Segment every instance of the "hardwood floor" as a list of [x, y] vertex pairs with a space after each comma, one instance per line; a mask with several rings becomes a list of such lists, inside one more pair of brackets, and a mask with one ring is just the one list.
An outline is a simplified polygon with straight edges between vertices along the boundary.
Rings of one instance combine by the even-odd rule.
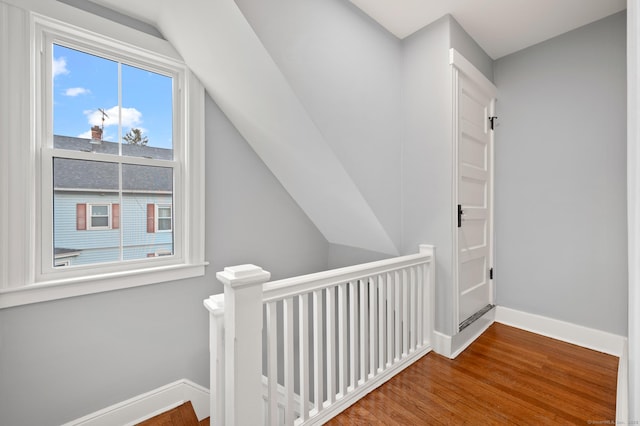
[[210, 419], [206, 418], [199, 422], [191, 402], [187, 401], [186, 403], [160, 414], [136, 425], [137, 426], [209, 426]]
[[332, 420], [327, 425], [384, 425], [487, 424], [492, 425], [515, 424], [578, 424], [615, 424], [615, 408], [618, 358], [496, 323], [453, 361], [432, 352]]

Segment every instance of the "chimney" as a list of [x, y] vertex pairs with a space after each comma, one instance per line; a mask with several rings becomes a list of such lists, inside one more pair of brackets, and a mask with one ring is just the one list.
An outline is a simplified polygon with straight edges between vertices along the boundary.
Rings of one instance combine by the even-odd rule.
[[93, 144], [101, 144], [102, 140], [102, 136], [103, 130], [100, 126], [96, 125], [92, 127], [91, 128], [91, 139], [90, 143]]

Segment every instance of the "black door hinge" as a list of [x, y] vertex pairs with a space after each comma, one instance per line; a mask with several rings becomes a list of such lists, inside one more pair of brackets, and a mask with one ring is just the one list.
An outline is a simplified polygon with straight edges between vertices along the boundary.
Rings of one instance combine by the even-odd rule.
[[490, 122], [490, 126], [491, 130], [494, 130], [494, 120], [495, 120], [499, 117], [495, 116], [490, 116], [492, 117], [488, 117], [488, 118]]
[[457, 207], [457, 226], [460, 228], [462, 225], [462, 218], [463, 212], [461, 204], [458, 204]]
[[492, 280], [494, 275], [493, 268], [492, 266], [489, 271], [489, 279], [491, 279]]

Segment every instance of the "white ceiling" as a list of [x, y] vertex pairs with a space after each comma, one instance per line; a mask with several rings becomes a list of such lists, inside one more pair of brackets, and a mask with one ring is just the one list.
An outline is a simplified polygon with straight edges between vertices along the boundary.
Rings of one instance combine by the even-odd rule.
[[[402, 39], [447, 14], [451, 14], [492, 59], [496, 59], [551, 38], [610, 15], [626, 8], [626, 0], [349, 0], [394, 35]], [[157, 19], [160, 6], [157, 0], [92, 0], [92, 1], [128, 14], [135, 18], [154, 24]]]
[[501, 57], [551, 38], [622, 10], [626, 8], [626, 0], [349, 0], [398, 38], [404, 38], [448, 13], [452, 15], [479, 45], [494, 59]]

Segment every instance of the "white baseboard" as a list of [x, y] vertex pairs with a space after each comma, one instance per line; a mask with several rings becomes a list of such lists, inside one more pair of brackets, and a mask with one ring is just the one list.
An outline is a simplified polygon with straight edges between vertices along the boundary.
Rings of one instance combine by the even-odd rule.
[[437, 331], [433, 331], [433, 350], [440, 355], [444, 356], [449, 357], [451, 353], [451, 336], [446, 335]]
[[629, 382], [628, 377], [628, 340], [624, 339], [623, 349], [620, 357], [618, 369], [617, 391], [616, 402], [616, 424], [629, 424], [629, 397], [628, 386]]
[[93, 426], [134, 425], [142, 421], [181, 405], [187, 401], [191, 401], [199, 421], [209, 416], [209, 390], [186, 379], [177, 381], [111, 406], [65, 424], [62, 426]]
[[434, 333], [434, 351], [439, 354], [449, 358], [454, 359], [481, 335], [495, 321], [495, 309], [491, 309], [463, 330], [452, 337], [436, 331]]
[[504, 324], [573, 344], [605, 353], [620, 357], [623, 351], [625, 337], [595, 329], [590, 328], [554, 319], [524, 312], [504, 307], [496, 306], [495, 321]]

